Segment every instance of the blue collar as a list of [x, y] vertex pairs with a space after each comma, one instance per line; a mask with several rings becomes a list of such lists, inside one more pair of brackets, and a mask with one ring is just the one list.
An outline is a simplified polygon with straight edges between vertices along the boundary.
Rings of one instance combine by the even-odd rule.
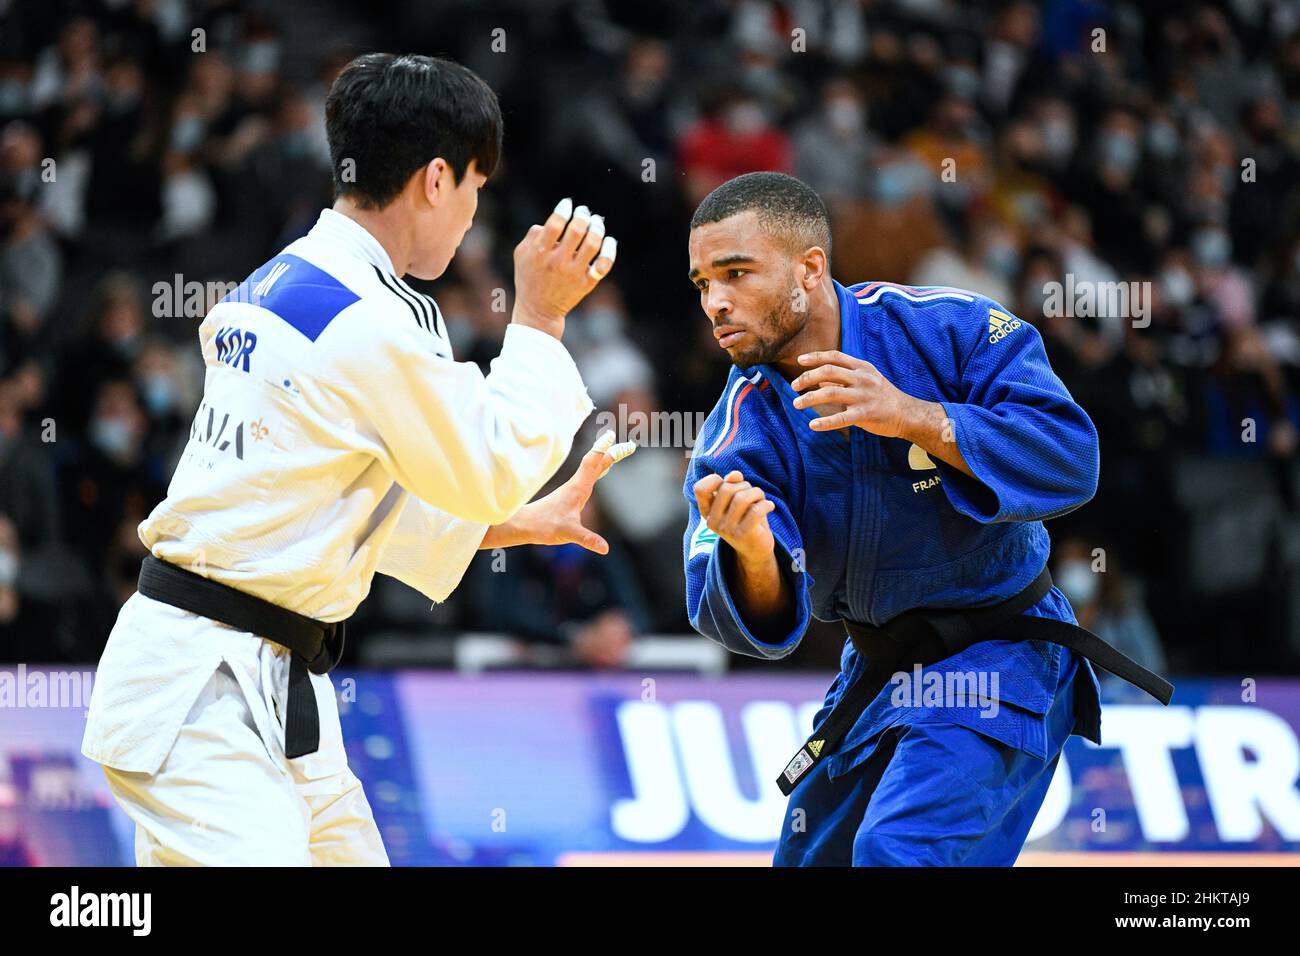
[[860, 303], [855, 296], [836, 280], [832, 279], [833, 284], [839, 301], [841, 333], [841, 350], [848, 354], [853, 354], [844, 348], [845, 344], [857, 340], [858, 324], [860, 317]]

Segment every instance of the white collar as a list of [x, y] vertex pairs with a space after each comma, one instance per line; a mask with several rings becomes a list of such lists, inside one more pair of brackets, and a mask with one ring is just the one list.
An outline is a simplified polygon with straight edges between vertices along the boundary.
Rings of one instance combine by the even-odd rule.
[[360, 223], [330, 208], [322, 210], [317, 222], [308, 233], [309, 237], [321, 240], [345, 252], [349, 253], [386, 271], [391, 275], [397, 276], [391, 259], [379, 241]]

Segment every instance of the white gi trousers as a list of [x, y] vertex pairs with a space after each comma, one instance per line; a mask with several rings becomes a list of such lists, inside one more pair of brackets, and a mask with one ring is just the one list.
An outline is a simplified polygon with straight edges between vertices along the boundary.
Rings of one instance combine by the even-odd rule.
[[320, 750], [292, 761], [284, 756], [284, 717], [291, 652], [283, 646], [136, 594], [127, 601], [111, 634], [96, 677], [82, 752], [103, 764], [111, 793], [136, 825], [135, 854], [139, 866], [226, 865], [388, 865], [387, 855], [360, 781], [347, 766], [334, 688], [327, 675], [311, 675], [321, 721]]

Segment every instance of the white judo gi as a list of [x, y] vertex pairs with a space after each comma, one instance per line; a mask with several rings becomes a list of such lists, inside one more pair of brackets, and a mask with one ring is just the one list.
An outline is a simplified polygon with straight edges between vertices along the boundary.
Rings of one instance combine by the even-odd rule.
[[[140, 537], [154, 556], [324, 623], [347, 619], [366, 595], [375, 572], [389, 574], [440, 602], [455, 588], [490, 524], [502, 523], [531, 498], [565, 461], [577, 430], [593, 407], [570, 355], [558, 339], [513, 323], [487, 377], [471, 363], [456, 363], [437, 305], [401, 282], [381, 244], [358, 223], [327, 208], [307, 236], [291, 244], [209, 312], [199, 331], [206, 370], [204, 396], [166, 498], [139, 527]], [[136, 824], [138, 864], [386, 864], [386, 855], [360, 783], [348, 768], [332, 681], [327, 675], [311, 675], [321, 722], [318, 751], [286, 760], [284, 719], [291, 652], [276, 643], [136, 594], [123, 606], [99, 664], [82, 751], [104, 766], [111, 791]]]

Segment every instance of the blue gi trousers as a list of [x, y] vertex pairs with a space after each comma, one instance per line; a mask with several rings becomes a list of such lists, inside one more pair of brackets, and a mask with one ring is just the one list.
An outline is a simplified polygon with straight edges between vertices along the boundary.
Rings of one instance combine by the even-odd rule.
[[1074, 726], [1074, 680], [1076, 666], [1066, 670], [1047, 716], [1048, 760], [1041, 759], [963, 725], [915, 711], [860, 746], [866, 751], [845, 760], [821, 760], [791, 794], [773, 864], [777, 866], [1010, 866], [1015, 862], [1046, 794], [1062, 749]]

